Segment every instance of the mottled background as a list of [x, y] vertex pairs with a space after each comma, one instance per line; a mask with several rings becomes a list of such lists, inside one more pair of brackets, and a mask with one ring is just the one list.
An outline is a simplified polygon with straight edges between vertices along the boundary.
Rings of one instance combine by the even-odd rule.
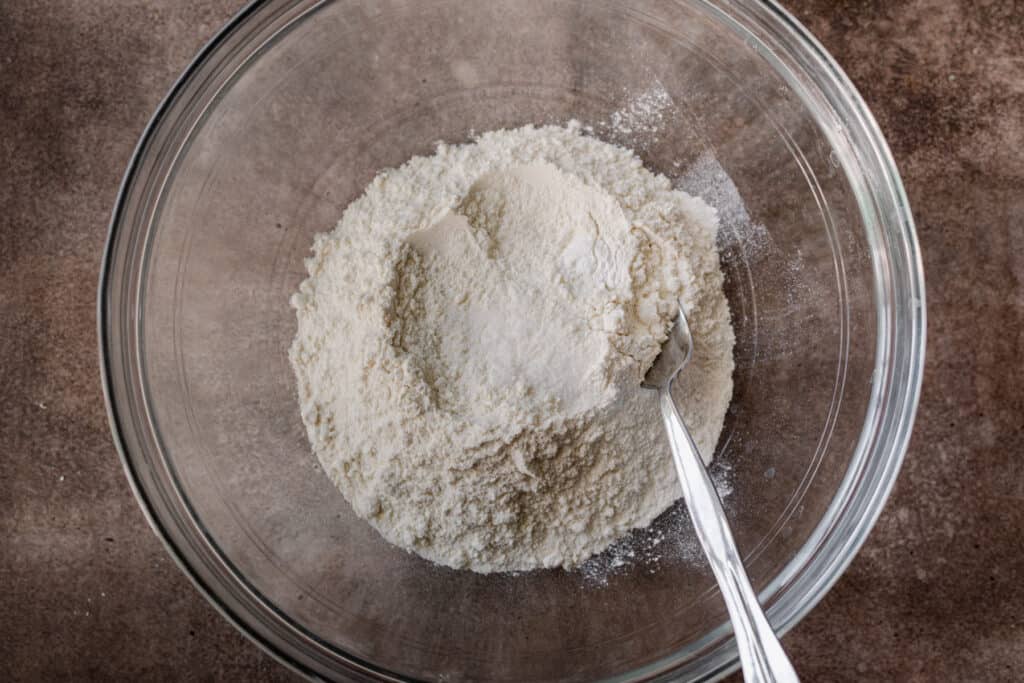
[[[0, 677], [6, 680], [292, 680], [291, 675], [239, 635], [204, 601], [172, 563], [136, 507], [110, 439], [100, 391], [95, 335], [95, 286], [109, 212], [130, 153], [151, 112], [194, 53], [240, 5], [239, 0], [0, 0], [0, 426]], [[929, 351], [922, 403], [911, 448], [895, 492], [866, 546], [827, 598], [784, 640], [806, 681], [1016, 681], [1024, 679], [1024, 513], [1022, 321], [1024, 298], [1024, 2], [951, 0], [840, 2], [802, 0], [788, 4], [830, 50], [863, 93], [892, 145], [915, 212], [928, 280]]]

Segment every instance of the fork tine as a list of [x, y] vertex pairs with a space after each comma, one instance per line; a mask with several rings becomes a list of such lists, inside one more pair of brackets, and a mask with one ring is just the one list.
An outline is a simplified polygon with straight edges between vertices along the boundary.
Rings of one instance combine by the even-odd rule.
[[690, 359], [692, 352], [692, 338], [682, 303], [680, 301], [678, 312], [660, 353], [646, 374], [641, 383], [642, 387], [650, 389], [659, 389], [671, 382]]

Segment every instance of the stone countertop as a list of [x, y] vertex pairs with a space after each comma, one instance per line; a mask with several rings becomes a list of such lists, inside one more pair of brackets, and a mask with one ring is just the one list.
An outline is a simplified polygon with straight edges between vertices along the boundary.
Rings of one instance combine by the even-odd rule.
[[[148, 527], [132, 496], [111, 441], [100, 388], [95, 333], [95, 285], [110, 211], [123, 170], [149, 116], [189, 59], [240, 5], [239, 0], [92, 0], [80, 3], [5, 1], [0, 6], [0, 139], [5, 167], [0, 183], [0, 406], [0, 648], [6, 680], [294, 680], [290, 674], [231, 628], [186, 580]], [[929, 348], [923, 396], [909, 455], [894, 492], [866, 546], [824, 601], [784, 639], [805, 681], [1017, 681], [1024, 675], [1024, 309], [1024, 5], [1017, 1], [911, 0], [906, 2], [799, 0], [789, 5], [845, 68], [872, 108], [896, 155], [916, 217], [928, 282]]]

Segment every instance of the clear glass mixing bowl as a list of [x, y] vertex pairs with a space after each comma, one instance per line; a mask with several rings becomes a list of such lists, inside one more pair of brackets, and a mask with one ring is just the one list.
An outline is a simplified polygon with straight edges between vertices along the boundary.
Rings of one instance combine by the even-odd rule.
[[[657, 135], [631, 140], [648, 166], [722, 205], [722, 254], [738, 340], [735, 396], [716, 458], [732, 470], [731, 523], [773, 624], [784, 632], [806, 613], [837, 579], [865, 538], [894, 482], [908, 440], [920, 386], [924, 347], [923, 275], [907, 202], [887, 147], [864, 104], [842, 72], [798, 23], [779, 7], [749, 0], [628, 1], [278, 0], [248, 6], [204, 49], [161, 106], [139, 144], [116, 206], [100, 286], [98, 327], [112, 430], [137, 498], [170, 552], [207, 598], [251, 639], [301, 673], [326, 679], [541, 680], [715, 678], [736, 667], [736, 650], [714, 580], [699, 561], [627, 566], [600, 586], [563, 570], [487, 576], [438, 568], [390, 546], [361, 521], [316, 466], [304, 435], [286, 352], [296, 325], [287, 299], [304, 276], [303, 262], [316, 232], [328, 230], [376, 172], [432, 150], [435, 141], [466, 142], [474, 131], [577, 119], [613, 142], [622, 131], [606, 124], [654, 86], [672, 98]], [[712, 157], [732, 180], [750, 218], [736, 211]]]

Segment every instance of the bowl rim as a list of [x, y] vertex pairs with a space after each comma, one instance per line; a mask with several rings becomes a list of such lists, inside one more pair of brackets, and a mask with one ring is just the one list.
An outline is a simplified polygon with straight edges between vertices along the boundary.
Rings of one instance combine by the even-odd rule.
[[[923, 263], [907, 196], [891, 152], [873, 115], [850, 79], [817, 39], [790, 13], [773, 0], [725, 0], [728, 4], [771, 23], [791, 42], [788, 49], [813, 63], [821, 75], [813, 82], [817, 86], [831, 85], [827, 103], [844, 108], [863, 136], [856, 146], [881, 173], [874, 195], [881, 192], [890, 210], [875, 234], [867, 230], [872, 249], [878, 329], [875, 353], [876, 376], [855, 454], [830, 507], [796, 555], [761, 592], [762, 600], [777, 597], [783, 587], [789, 588], [783, 598], [799, 593], [800, 600], [777, 600], [766, 610], [780, 636], [793, 627], [820, 601], [846, 570], [877, 520], [892, 489], [908, 447], [921, 392], [926, 344], [926, 311]], [[111, 267], [127, 201], [155, 136], [189, 82], [239, 29], [274, 0], [250, 0], [204, 45], [173, 84], [143, 130], [122, 178], [109, 222], [97, 289], [97, 325], [101, 381], [111, 434], [131, 488], [146, 519], [172, 559], [204, 597], [229, 623], [281, 664], [306, 677], [319, 678], [318, 672], [299, 661], [231, 608], [191, 564], [155, 511], [146, 493], [128, 445], [113, 388], [115, 361], [111, 352], [109, 291], [113, 285]], [[736, 670], [740, 664], [732, 636], [708, 654], [699, 676], [715, 681]], [[892, 263], [910, 300], [910, 311], [898, 308], [907, 302], [883, 300], [883, 282], [895, 274], [884, 271], [875, 254], [878, 250], [901, 257]], [[614, 678], [618, 680], [653, 680], [680, 673], [678, 653]], [[343, 656], [350, 674], [397, 681], [406, 679], [331, 645], [331, 650]], [[694, 0], [742, 33], [748, 30], [714, 0]], [[869, 497], [851, 502], [850, 492], [870, 476]], [[325, 5], [329, 0], [317, 0], [288, 22], [286, 28]], [[728, 633], [728, 624], [722, 624], [701, 640], [711, 641]], [[826, 541], [840, 533], [844, 539], [816, 555]], [[870, 453], [881, 448], [889, 455], [869, 461]], [[839, 517], [856, 503], [858, 514]], [[775, 59], [775, 65], [781, 75], [788, 67]], [[894, 377], [907, 380], [901, 385], [893, 385]], [[303, 0], [285, 0], [297, 7]], [[906, 341], [897, 345], [898, 331]], [[765, 57], [774, 61], [770, 48]]]

